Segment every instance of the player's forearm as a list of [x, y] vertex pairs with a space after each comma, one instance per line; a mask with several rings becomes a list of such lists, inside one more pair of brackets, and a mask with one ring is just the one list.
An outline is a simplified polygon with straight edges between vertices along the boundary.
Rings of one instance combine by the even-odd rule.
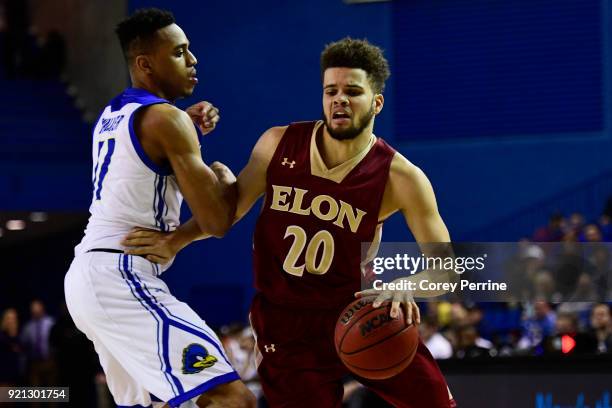
[[221, 237], [230, 229], [234, 222], [236, 211], [238, 192], [236, 178], [228, 167], [218, 162], [211, 164], [211, 169], [215, 174], [217, 180], [214, 186], [215, 190], [214, 199], [216, 210], [209, 214], [206, 214], [208, 223], [214, 229], [202, 228], [204, 226], [200, 223], [201, 230], [205, 233], [209, 233], [214, 236]]
[[176, 252], [181, 250], [192, 242], [210, 237], [212, 235], [202, 232], [197, 222], [193, 217], [186, 222], [179, 226], [172, 234], [171, 243], [177, 251]]
[[[448, 283], [454, 283], [458, 280], [458, 276], [452, 268], [444, 268], [449, 264], [446, 260], [454, 258], [454, 252], [452, 246], [448, 239], [448, 232], [445, 234], [439, 234], [435, 237], [439, 239], [443, 238], [447, 240], [435, 242], [420, 243], [420, 248], [426, 259], [434, 259], [432, 263], [434, 266], [414, 275], [408, 277], [397, 279], [406, 281], [410, 283], [413, 290], [414, 297], [427, 298], [441, 296], [450, 292], [449, 289], [432, 290], [430, 285], [426, 285], [427, 290], [421, 289], [420, 283], [424, 281], [434, 284], [433, 287], [440, 288], [448, 288], [449, 286], [443, 284]], [[435, 262], [436, 259], [446, 261], [444, 262]]]

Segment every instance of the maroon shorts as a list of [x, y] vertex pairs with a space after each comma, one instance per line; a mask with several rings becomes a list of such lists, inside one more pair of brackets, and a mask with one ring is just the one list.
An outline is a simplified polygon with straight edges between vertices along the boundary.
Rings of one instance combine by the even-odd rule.
[[[269, 302], [259, 293], [255, 298], [251, 307], [251, 322], [257, 338], [257, 346], [262, 358], [258, 369], [264, 393], [269, 404], [274, 408], [296, 408], [301, 407], [332, 408], [341, 407], [343, 394], [343, 378], [350, 374], [336, 354], [333, 338], [335, 324], [340, 311], [289, 308]], [[401, 373], [387, 380], [371, 380], [352, 375], [356, 379], [395, 407], [406, 408], [451, 408], [455, 406], [454, 401], [450, 400], [445, 380], [437, 364], [421, 341], [411, 364]]]

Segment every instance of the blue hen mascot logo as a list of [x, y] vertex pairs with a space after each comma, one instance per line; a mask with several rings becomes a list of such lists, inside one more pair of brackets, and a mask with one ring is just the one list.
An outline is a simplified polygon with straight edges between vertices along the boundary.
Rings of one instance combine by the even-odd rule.
[[209, 354], [206, 348], [199, 344], [191, 344], [183, 350], [183, 367], [182, 369], [184, 374], [195, 374], [200, 372], [204, 369], [213, 366], [217, 362], [217, 358]]

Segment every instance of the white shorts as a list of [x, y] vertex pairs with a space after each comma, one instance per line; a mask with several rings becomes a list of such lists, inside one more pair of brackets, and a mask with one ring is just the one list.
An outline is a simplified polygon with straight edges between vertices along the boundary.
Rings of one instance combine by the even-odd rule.
[[163, 401], [169, 403], [170, 407], [193, 406], [190, 401], [213, 387], [239, 379], [238, 375], [232, 367], [217, 336], [193, 310], [170, 294], [167, 285], [157, 276], [158, 266], [140, 257], [102, 252], [93, 252], [75, 256], [65, 279], [65, 293], [68, 309], [76, 325], [94, 344], [107, 378], [107, 383], [118, 407], [151, 407], [152, 401]]

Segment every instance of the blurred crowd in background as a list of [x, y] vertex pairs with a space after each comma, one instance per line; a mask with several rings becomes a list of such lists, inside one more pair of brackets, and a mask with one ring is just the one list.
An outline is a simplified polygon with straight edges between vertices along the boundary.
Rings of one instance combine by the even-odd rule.
[[[606, 245], [600, 256], [596, 250], [590, 259], [581, 259], [575, 263], [577, 269], [560, 273], [546, 263], [546, 257], [537, 242], [610, 242], [610, 201], [605, 212], [596, 222], [586, 222], [581, 214], [574, 213], [567, 218], [554, 214], [548, 225], [537, 229], [530, 240], [525, 240], [524, 258], [515, 273], [527, 275], [536, 291], [527, 301], [469, 304], [456, 302], [434, 301], [420, 304], [422, 319], [420, 326], [422, 340], [436, 359], [486, 359], [519, 356], [583, 356], [612, 355], [612, 314], [607, 289], [612, 281], [612, 259]], [[71, 402], [77, 406], [107, 407], [110, 402], [103, 375], [91, 343], [75, 328], [63, 304], [53, 316], [49, 315], [41, 299], [33, 299], [28, 314], [19, 315], [16, 308], [10, 307], [2, 311], [0, 333], [0, 385], [34, 385], [71, 384]], [[257, 378], [255, 339], [249, 326], [240, 322], [217, 328], [227, 352], [237, 371], [251, 390], [260, 398], [262, 394]], [[347, 378], [346, 389], [346, 405], [351, 407], [376, 406], [375, 397]], [[571, 287], [574, 292], [578, 291], [580, 301], [556, 301], [557, 283], [553, 277], [569, 275], [573, 276]], [[567, 294], [559, 294], [559, 298], [567, 299]]]
[[0, 32], [3, 36], [0, 51], [6, 79], [28, 78], [33, 79], [56, 79], [60, 77], [66, 63], [66, 47], [65, 40], [61, 34], [55, 30], [42, 31], [32, 24], [28, 1], [20, 0], [0, 0]]
[[[564, 264], [567, 269], [561, 270], [546, 262], [545, 251], [537, 244], [545, 242], [586, 243], [612, 242], [612, 198], [598, 219], [586, 219], [581, 213], [551, 215], [548, 222], [523, 239], [525, 249], [515, 272], [529, 281], [536, 292], [510, 303], [481, 303], [473, 304], [441, 301], [421, 304], [422, 321], [420, 327], [422, 339], [436, 359], [485, 359], [521, 356], [592, 356], [612, 354], [612, 321], [610, 303], [612, 296], [612, 257], [606, 246], [592, 252], [586, 260], [578, 256], [576, 261]], [[13, 385], [43, 386], [50, 385], [70, 385], [70, 398], [72, 407], [113, 407], [98, 360], [91, 343], [74, 325], [64, 305], [45, 305], [42, 299], [32, 299], [28, 311], [16, 304], [0, 311], [0, 386]], [[66, 63], [66, 40], [56, 31], [41, 32], [31, 25], [27, 0], [0, 0], [1, 61], [5, 79], [41, 78], [46, 79], [59, 78]], [[258, 396], [262, 396], [257, 377], [254, 336], [249, 326], [238, 322], [219, 328], [218, 332], [234, 366], [250, 389]], [[348, 407], [376, 406], [375, 398], [347, 378], [345, 402]], [[572, 294], [581, 301], [571, 301]]]

